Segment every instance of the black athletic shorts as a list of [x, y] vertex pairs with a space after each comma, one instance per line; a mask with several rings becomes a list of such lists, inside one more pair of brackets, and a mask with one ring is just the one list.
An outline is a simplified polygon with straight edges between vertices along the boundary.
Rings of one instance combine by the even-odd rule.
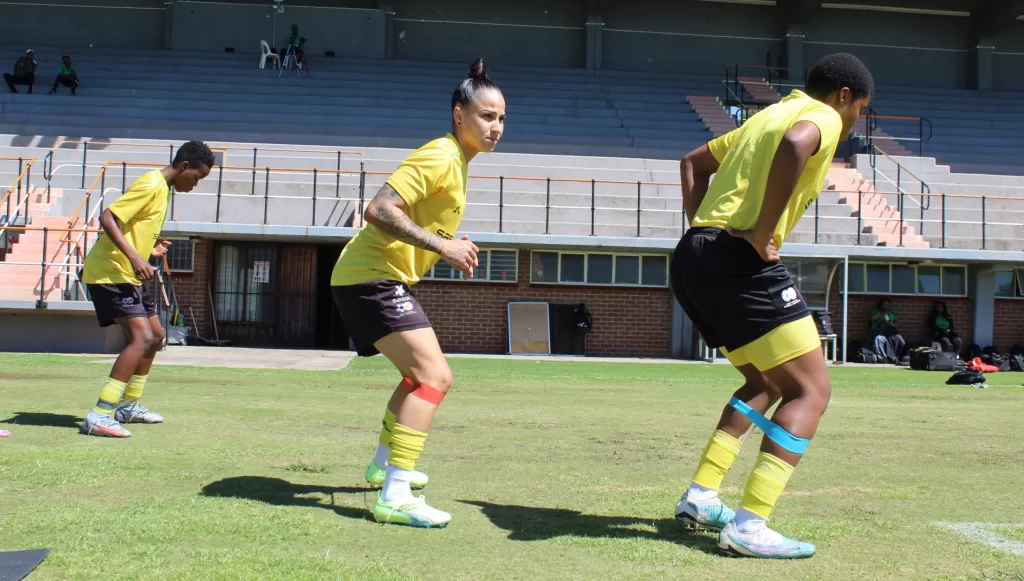
[[332, 287], [334, 301], [341, 315], [347, 330], [356, 347], [358, 356], [371, 356], [379, 353], [373, 345], [380, 339], [394, 332], [431, 327], [431, 323], [420, 305], [407, 286], [400, 282], [388, 280], [379, 280], [353, 285]]
[[145, 285], [137, 286], [130, 284], [87, 284], [89, 295], [94, 305], [100, 327], [106, 327], [114, 324], [116, 319], [123, 318], [151, 317], [157, 315], [154, 301]]
[[784, 264], [765, 262], [748, 242], [717, 228], [690, 228], [680, 241], [672, 258], [670, 269], [670, 279], [674, 294], [709, 346], [733, 351], [748, 344], [781, 326], [809, 315], [809, 310]]

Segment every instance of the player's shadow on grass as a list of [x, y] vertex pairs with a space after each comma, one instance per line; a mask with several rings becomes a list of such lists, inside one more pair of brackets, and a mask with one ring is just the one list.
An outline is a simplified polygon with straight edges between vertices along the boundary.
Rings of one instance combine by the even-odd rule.
[[482, 501], [459, 500], [463, 503], [481, 508], [484, 515], [496, 526], [509, 532], [509, 540], [530, 541], [545, 540], [561, 536], [600, 538], [643, 538], [673, 542], [718, 555], [717, 536], [685, 530], [682, 524], [672, 518], [651, 519], [584, 514], [575, 510], [495, 504]]
[[[357, 487], [339, 487], [299, 484], [294, 483], [278, 478], [254, 476], [238, 476], [223, 479], [209, 484], [203, 487], [202, 494], [209, 497], [228, 497], [254, 500], [277, 506], [317, 507], [333, 511], [340, 516], [361, 520], [370, 520], [369, 509], [336, 505], [334, 496], [340, 494], [378, 493], [376, 489]], [[324, 495], [330, 497], [329, 503], [324, 503], [315, 495]]]
[[26, 412], [16, 412], [13, 416], [5, 420], [0, 421], [0, 423], [6, 424], [62, 428], [79, 429], [84, 418], [74, 416], [74, 415], [61, 414]]

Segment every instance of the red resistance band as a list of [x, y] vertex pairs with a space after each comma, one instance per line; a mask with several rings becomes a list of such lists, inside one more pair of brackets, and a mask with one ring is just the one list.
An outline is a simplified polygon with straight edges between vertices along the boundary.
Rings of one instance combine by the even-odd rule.
[[439, 406], [445, 396], [445, 393], [431, 386], [421, 383], [417, 383], [409, 378], [403, 378], [400, 386], [413, 396], [433, 404]]

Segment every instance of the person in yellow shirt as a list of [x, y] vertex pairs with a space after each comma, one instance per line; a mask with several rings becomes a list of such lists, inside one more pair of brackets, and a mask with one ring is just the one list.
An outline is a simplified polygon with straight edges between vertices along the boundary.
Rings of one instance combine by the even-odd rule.
[[413, 496], [411, 489], [426, 486], [428, 476], [414, 470], [433, 417], [452, 382], [452, 375], [431, 324], [410, 289], [440, 259], [470, 278], [478, 264], [478, 248], [466, 237], [454, 238], [466, 208], [468, 163], [479, 153], [493, 151], [503, 132], [506, 112], [503, 94], [488, 77], [482, 59], [475, 60], [467, 78], [456, 87], [451, 100], [452, 132], [415, 150], [399, 166], [363, 212], [366, 225], [344, 248], [334, 268], [331, 281], [334, 300], [360, 356], [385, 355], [404, 377], [387, 405], [376, 454], [364, 472], [368, 483], [383, 486], [372, 511], [376, 521], [428, 528], [445, 527], [452, 516], [427, 505], [422, 496]]
[[[733, 395], [703, 453], [691, 484], [676, 506], [676, 518], [689, 526], [719, 531], [719, 547], [732, 554], [764, 558], [805, 558], [814, 554], [815, 546], [785, 537], [767, 527], [767, 519], [813, 435], [830, 399], [831, 385], [816, 327], [798, 288], [778, 255], [778, 248], [820, 193], [840, 140], [847, 137], [875, 91], [873, 77], [860, 60], [844, 52], [825, 57], [809, 71], [804, 91], [797, 90], [750, 118], [743, 126], [689, 153], [681, 162], [683, 205], [691, 226], [678, 244], [669, 269], [675, 295], [709, 346], [719, 349], [742, 374], [746, 383]], [[753, 423], [764, 432], [760, 454], [746, 485], [738, 511], [734, 512], [719, 499], [718, 490]], [[780, 399], [781, 403], [769, 421], [763, 414]]]
[[208, 174], [215, 162], [213, 154], [205, 142], [191, 141], [180, 147], [170, 166], [147, 173], [134, 182], [122, 196], [102, 212], [99, 221], [104, 232], [87, 255], [81, 279], [86, 284], [101, 328], [116, 324], [125, 331], [129, 341], [116, 360], [96, 403], [81, 425], [81, 432], [91, 435], [124, 438], [132, 435], [121, 423], [160, 423], [164, 418], [139, 404], [155, 356], [163, 341], [163, 330], [145, 283], [153, 279], [155, 270], [149, 262], [150, 257], [163, 257], [169, 244], [159, 238], [169, 206], [172, 186], [179, 192], [189, 192]]

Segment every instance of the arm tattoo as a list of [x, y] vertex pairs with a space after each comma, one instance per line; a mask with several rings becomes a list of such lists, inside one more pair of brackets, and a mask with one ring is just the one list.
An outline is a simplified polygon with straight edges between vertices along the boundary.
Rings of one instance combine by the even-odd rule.
[[396, 239], [426, 250], [440, 254], [443, 241], [438, 235], [428, 232], [416, 224], [402, 211], [393, 204], [403, 201], [395, 190], [389, 185], [385, 184], [374, 200], [380, 199], [382, 203], [375, 205], [371, 215], [374, 225], [384, 232]]

